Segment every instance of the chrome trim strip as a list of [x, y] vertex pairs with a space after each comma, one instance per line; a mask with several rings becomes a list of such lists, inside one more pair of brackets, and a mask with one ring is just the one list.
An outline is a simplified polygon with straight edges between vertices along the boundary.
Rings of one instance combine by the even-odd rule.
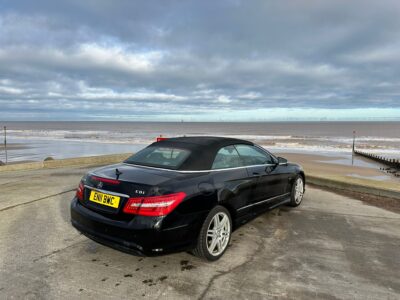
[[272, 209], [273, 209], [284, 204], [286, 204], [290, 202], [290, 198], [286, 198], [288, 199], [283, 200], [285, 201], [279, 202], [270, 207]]
[[271, 164], [253, 165], [245, 166], [230, 168], [219, 169], [201, 170], [176, 170], [163, 168], [146, 166], [134, 164], [126, 163], [124, 162], [122, 163], [131, 166], [135, 166], [143, 168], [160, 170], [167, 171], [175, 172], [180, 173], [201, 173], [218, 172], [230, 170], [240, 169], [252, 167], [263, 166], [267, 167], [270, 166], [276, 166], [276, 164]]
[[100, 189], [86, 185], [84, 185], [84, 187], [89, 189], [94, 190], [101, 193], [109, 194], [122, 197], [128, 198], [131, 196], [124, 194], [118, 193], [110, 191], [108, 191]]
[[238, 211], [254, 206], [261, 204], [265, 202], [271, 201], [275, 199], [289, 195], [291, 193], [287, 193], [280, 195], [276, 196], [263, 200], [260, 201], [246, 206], [244, 206], [236, 210]]

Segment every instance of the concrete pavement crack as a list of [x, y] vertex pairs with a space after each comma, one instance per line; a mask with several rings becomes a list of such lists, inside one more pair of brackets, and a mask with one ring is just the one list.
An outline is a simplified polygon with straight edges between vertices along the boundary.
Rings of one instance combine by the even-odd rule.
[[254, 260], [257, 256], [255, 254], [260, 251], [263, 246], [263, 241], [259, 242], [256, 249], [249, 257], [249, 258], [242, 263], [226, 271], [220, 272], [219, 273], [212, 276], [207, 285], [200, 296], [198, 298], [199, 300], [204, 299], [204, 298], [215, 281], [221, 277], [242, 267], [254, 261]]
[[33, 259], [33, 262], [36, 262], [44, 258], [46, 258], [62, 251], [72, 247], [80, 243], [85, 242], [85, 240], [81, 241], [78, 241], [63, 248], [58, 249], [51, 252], [47, 254], [41, 256], [37, 258]]
[[72, 189], [65, 191], [55, 194], [47, 196], [37, 199], [32, 200], [27, 202], [21, 203], [14, 205], [10, 206], [0, 209], [0, 212], [4, 211], [17, 207], [33, 203], [39, 201], [43, 200], [57, 196], [74, 191], [76, 189]]

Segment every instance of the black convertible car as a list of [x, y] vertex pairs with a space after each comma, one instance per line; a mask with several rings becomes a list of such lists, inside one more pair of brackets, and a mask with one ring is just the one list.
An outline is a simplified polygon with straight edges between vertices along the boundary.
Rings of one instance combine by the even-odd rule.
[[157, 141], [132, 156], [122, 163], [96, 169], [83, 177], [71, 205], [71, 217], [72, 225], [86, 236], [100, 243], [122, 251], [143, 255], [153, 255], [191, 249], [195, 255], [212, 261], [221, 257], [229, 244], [232, 231], [258, 214], [283, 204], [298, 206], [302, 201], [305, 182], [305, 176], [301, 167], [282, 158], [276, 157], [264, 149], [248, 141], [230, 138], [212, 137], [180, 137]]

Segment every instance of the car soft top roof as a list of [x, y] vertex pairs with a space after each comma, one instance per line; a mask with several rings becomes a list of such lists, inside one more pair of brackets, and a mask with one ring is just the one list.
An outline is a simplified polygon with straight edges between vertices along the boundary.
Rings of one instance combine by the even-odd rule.
[[210, 170], [217, 152], [223, 147], [235, 144], [242, 144], [253, 145], [253, 143], [245, 140], [232, 138], [208, 136], [192, 136], [188, 137], [182, 137], [170, 138], [157, 142], [152, 143], [149, 147], [155, 146], [168, 147], [173, 147], [190, 150], [191, 154], [180, 167], [179, 170], [191, 170], [195, 171], [200, 170]]

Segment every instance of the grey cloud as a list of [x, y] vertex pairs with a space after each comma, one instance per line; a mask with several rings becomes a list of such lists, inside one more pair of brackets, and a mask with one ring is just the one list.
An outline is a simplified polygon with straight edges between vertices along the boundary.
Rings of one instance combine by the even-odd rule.
[[32, 2], [13, 0], [0, 3], [0, 111], [8, 116], [35, 118], [76, 114], [82, 118], [95, 116], [104, 117], [105, 112], [117, 115], [139, 116], [155, 114], [159, 116], [197, 111], [204, 113], [221, 110], [238, 111], [247, 109], [283, 107], [314, 108], [400, 108], [400, 45], [399, 41], [400, 23], [400, 3], [394, 0], [378, 1], [216, 1], [56, 1], [44, 0]]

